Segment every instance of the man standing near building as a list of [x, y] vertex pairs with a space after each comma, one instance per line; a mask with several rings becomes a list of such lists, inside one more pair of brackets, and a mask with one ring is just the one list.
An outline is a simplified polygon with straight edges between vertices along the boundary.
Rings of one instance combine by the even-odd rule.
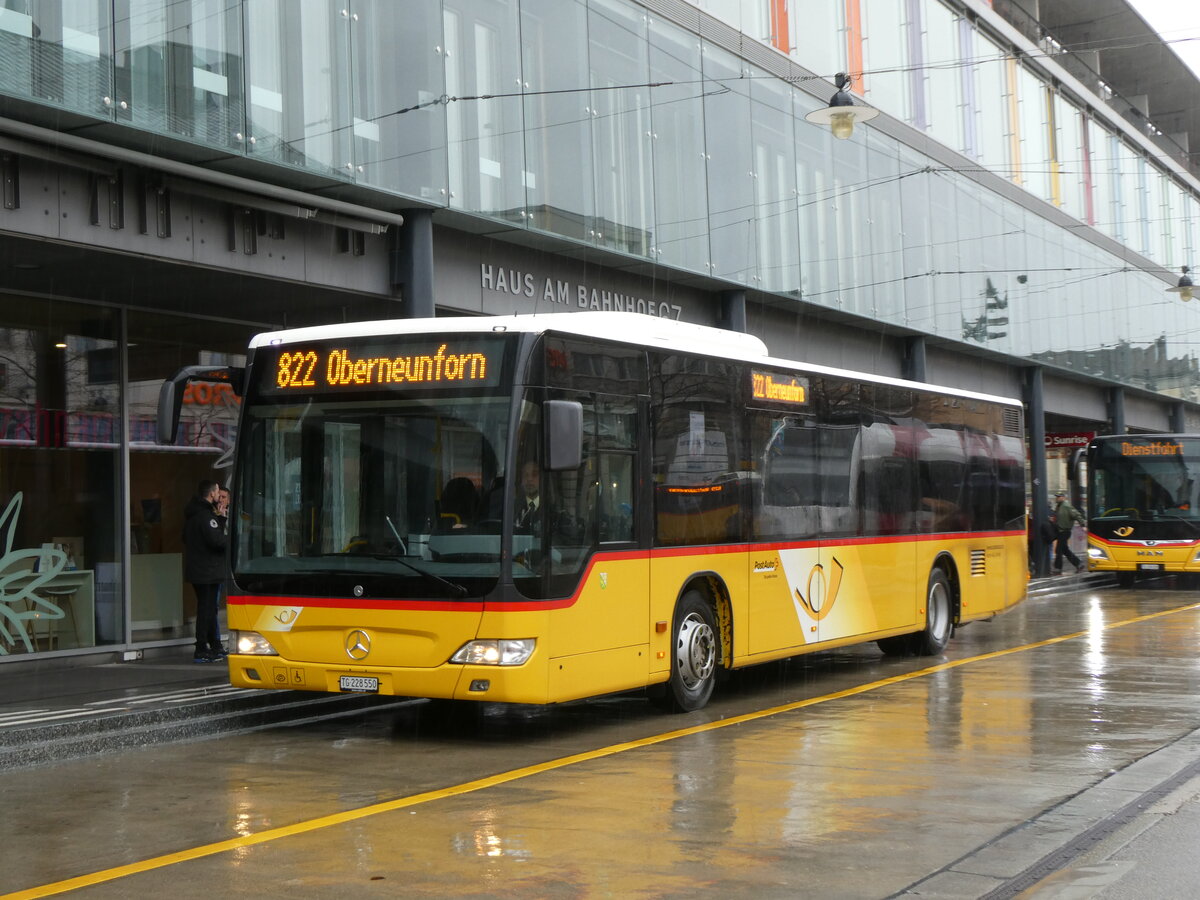
[[1054, 565], [1054, 575], [1062, 574], [1064, 556], [1074, 566], [1077, 573], [1083, 571], [1084, 566], [1070, 548], [1069, 544], [1074, 524], [1085, 525], [1081, 513], [1068, 502], [1065, 492], [1060, 491], [1055, 494], [1055, 505], [1052, 518], [1056, 531]]
[[224, 659], [226, 652], [220, 641], [217, 618], [219, 591], [224, 580], [227, 537], [224, 516], [218, 514], [216, 507], [220, 489], [216, 482], [203, 480], [198, 484], [197, 494], [188, 503], [184, 511], [183, 539], [185, 555], [184, 570], [185, 578], [193, 587], [197, 602], [195, 629], [195, 647], [193, 663], [207, 663]]

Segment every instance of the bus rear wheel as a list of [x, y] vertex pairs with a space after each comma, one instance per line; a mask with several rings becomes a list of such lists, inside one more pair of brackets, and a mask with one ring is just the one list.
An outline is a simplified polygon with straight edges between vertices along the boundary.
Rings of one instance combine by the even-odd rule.
[[935, 568], [931, 571], [927, 587], [926, 604], [926, 624], [923, 630], [913, 635], [914, 643], [914, 652], [918, 655], [934, 656], [942, 653], [950, 638], [953, 626], [952, 593], [948, 577], [943, 569]]
[[943, 651], [949, 640], [953, 626], [952, 593], [948, 576], [942, 568], [934, 568], [929, 575], [926, 596], [926, 623], [922, 631], [878, 640], [877, 644], [886, 655], [938, 655]]
[[675, 611], [672, 633], [671, 674], [659, 703], [671, 711], [686, 712], [697, 710], [705, 706], [712, 694], [716, 679], [719, 653], [719, 643], [714, 612], [711, 606], [697, 590], [688, 590], [680, 599]]

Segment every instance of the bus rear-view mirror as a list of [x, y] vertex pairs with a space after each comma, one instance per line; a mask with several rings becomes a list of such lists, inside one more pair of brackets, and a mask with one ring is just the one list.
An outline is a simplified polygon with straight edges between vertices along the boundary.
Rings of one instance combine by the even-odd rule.
[[550, 471], [562, 471], [578, 469], [582, 462], [582, 404], [576, 401], [556, 400], [547, 400], [543, 405], [543, 414], [546, 468]]

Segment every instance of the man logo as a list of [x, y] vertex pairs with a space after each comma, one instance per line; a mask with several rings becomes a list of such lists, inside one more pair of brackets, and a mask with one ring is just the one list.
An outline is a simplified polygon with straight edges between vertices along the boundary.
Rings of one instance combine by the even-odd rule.
[[359, 630], [354, 630], [348, 634], [345, 644], [345, 649], [349, 658], [356, 661], [366, 658], [370, 652], [371, 646], [371, 638], [365, 631]]

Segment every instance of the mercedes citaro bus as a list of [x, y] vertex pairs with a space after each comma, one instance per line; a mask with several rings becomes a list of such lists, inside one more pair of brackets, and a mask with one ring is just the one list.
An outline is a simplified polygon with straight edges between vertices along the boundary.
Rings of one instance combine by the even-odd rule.
[[542, 705], [645, 687], [668, 708], [693, 711], [707, 703], [719, 671], [871, 640], [888, 652], [939, 654], [958, 625], [992, 616], [1022, 600], [1027, 586], [1023, 412], [1012, 400], [772, 358], [758, 337], [630, 313], [583, 312], [540, 316], [399, 320], [295, 329], [255, 337], [244, 369], [187, 368], [165, 383], [160, 397], [160, 441], [174, 442], [181, 393], [189, 379], [227, 381], [242, 398], [230, 516], [229, 671], [234, 685]]

